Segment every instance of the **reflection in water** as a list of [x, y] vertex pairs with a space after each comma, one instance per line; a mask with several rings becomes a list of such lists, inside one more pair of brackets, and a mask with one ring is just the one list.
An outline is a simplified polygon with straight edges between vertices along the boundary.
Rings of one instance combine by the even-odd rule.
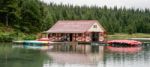
[[18, 45], [14, 44], [13, 46], [12, 44], [12, 48], [23, 48], [36, 50], [42, 50], [42, 51], [51, 49], [52, 47], [53, 46], [43, 45], [24, 45], [22, 44]]
[[142, 47], [137, 46], [139, 47], [116, 47], [110, 46], [106, 46], [106, 49], [110, 51], [111, 52], [126, 53], [136, 53], [142, 50]]
[[81, 66], [86, 66], [93, 67], [97, 66], [98, 63], [102, 63], [103, 57], [102, 59], [101, 55], [95, 54], [96, 55], [86, 54], [81, 54], [75, 53], [77, 54], [73, 53], [75, 54], [69, 53], [64, 53], [52, 52], [47, 54], [51, 55], [49, 56], [53, 58], [52, 60], [54, 60], [52, 62], [45, 64], [50, 66], [46, 66], [48, 67], [61, 66], [67, 67], [66, 66], [66, 65], [73, 66], [75, 65], [77, 67], [78, 65]]
[[[150, 52], [149, 47], [150, 49], [150, 46], [147, 46], [145, 49], [145, 46], [144, 46], [141, 51], [134, 53], [120, 52], [122, 53], [118, 52], [120, 53], [116, 52], [111, 52], [107, 49], [106, 51], [105, 49], [105, 54], [104, 58], [105, 62], [104, 60], [105, 66], [106, 67], [146, 67], [150, 65], [150, 53], [148, 52]], [[145, 51], [148, 49], [149, 51]]]
[[48, 58], [44, 53], [38, 50], [24, 49], [16, 48], [12, 48], [12, 44], [0, 44], [0, 67], [42, 67], [43, 65], [44, 60], [47, 58]]
[[[44, 67], [95, 67], [99, 66], [103, 67], [103, 54], [104, 56], [103, 52], [104, 54], [103, 50], [103, 46], [92, 46], [92, 47], [89, 45], [84, 45], [86, 44], [82, 45], [77, 45], [75, 49], [75, 46], [73, 49], [71, 46], [71, 49], [67, 48], [64, 48], [68, 50], [69, 51], [60, 51], [63, 50], [64, 47], [66, 47], [66, 46], [62, 46], [58, 48], [57, 47], [57, 51], [50, 51], [46, 53], [50, 56], [48, 57], [51, 57], [53, 61], [50, 62], [49, 59], [44, 65]], [[76, 50], [73, 50], [74, 49]]]
[[[119, 48], [119, 50], [121, 49], [121, 51], [117, 52], [112, 50], [106, 46], [91, 46], [87, 45], [69, 46], [65, 46], [64, 45], [60, 46], [54, 46], [54, 48], [50, 50], [44, 51], [28, 49], [20, 48], [12, 48], [12, 45], [10, 44], [0, 44], [0, 67], [146, 67], [150, 66], [150, 47], [149, 45], [140, 47], [140, 48], [141, 49], [136, 52], [133, 51], [137, 51], [134, 48], [132, 49], [127, 48], [129, 49], [123, 48], [125, 49]], [[125, 52], [123, 51], [122, 53], [122, 50], [128, 50], [130, 51]], [[58, 49], [53, 49], [56, 48]], [[116, 48], [117, 49], [118, 51], [118, 48]], [[74, 48], [75, 47], [77, 48]]]

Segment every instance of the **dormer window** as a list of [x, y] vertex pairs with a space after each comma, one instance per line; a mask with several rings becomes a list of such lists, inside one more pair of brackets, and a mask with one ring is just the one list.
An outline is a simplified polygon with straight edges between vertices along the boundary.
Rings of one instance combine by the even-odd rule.
[[97, 25], [92, 26], [95, 28], [97, 28]]

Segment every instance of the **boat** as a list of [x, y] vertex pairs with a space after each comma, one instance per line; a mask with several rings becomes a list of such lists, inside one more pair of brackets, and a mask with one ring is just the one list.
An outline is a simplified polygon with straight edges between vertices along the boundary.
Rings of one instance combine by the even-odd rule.
[[142, 44], [140, 41], [130, 40], [111, 40], [107, 42], [109, 45], [110, 46], [106, 46], [107, 49], [112, 52], [118, 52], [123, 53], [121, 52], [130, 53], [137, 53], [138, 52], [143, 48], [139, 46]]
[[[15, 47], [18, 46], [22, 46], [22, 48], [31, 49], [45, 50], [51, 49], [52, 47], [52, 46], [48, 44], [52, 43], [48, 41], [44, 41], [32, 40], [24, 40], [20, 41], [14, 41], [15, 45], [16, 43]], [[17, 46], [17, 44], [18, 44], [18, 45]]]
[[32, 49], [45, 50], [47, 50], [51, 48], [51, 46], [50, 45], [46, 45], [42, 43], [43, 44], [39, 43], [27, 43], [29, 42], [23, 44], [23, 48]]
[[50, 42], [48, 41], [44, 41], [32, 40], [22, 40], [18, 41], [13, 41], [13, 43], [17, 43], [18, 45], [18, 43], [22, 44], [27, 43], [40, 44], [48, 44]]
[[40, 38], [38, 39], [36, 40], [38, 41], [49, 41], [49, 38]]
[[12, 42], [19, 46], [20, 45], [22, 45], [23, 48], [34, 49], [46, 50], [50, 48], [51, 47], [50, 44], [51, 43], [53, 42], [50, 42], [48, 38], [39, 38], [41, 39], [33, 40], [26, 40], [14, 41]]
[[139, 46], [143, 43], [142, 42], [133, 40], [111, 40], [107, 42], [110, 46], [116, 46], [127, 47], [131, 46], [132, 47]]

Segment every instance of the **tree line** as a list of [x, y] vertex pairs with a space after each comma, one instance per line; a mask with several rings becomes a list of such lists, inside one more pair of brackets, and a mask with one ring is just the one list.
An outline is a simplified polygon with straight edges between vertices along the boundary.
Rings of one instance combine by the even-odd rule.
[[150, 10], [148, 9], [128, 9], [124, 7], [120, 8], [115, 7], [111, 8], [109, 8], [106, 6], [100, 7], [94, 6], [90, 7], [86, 6], [76, 6], [59, 4], [59, 5], [52, 3], [48, 4], [44, 3], [39, 0], [0, 0], [0, 25], [4, 25], [16, 29], [14, 30], [19, 31], [27, 33], [35, 33], [44, 31], [49, 29], [56, 21], [61, 20], [98, 20], [106, 30], [109, 34], [118, 33], [130, 33], [128, 34], [137, 33], [150, 33]]

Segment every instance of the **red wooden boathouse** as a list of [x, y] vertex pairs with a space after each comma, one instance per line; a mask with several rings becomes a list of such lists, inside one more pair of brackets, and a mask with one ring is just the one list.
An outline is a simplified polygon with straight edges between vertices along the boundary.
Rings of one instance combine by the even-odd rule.
[[106, 32], [105, 30], [100, 23], [96, 20], [61, 20], [57, 22], [55, 22], [57, 23], [53, 26], [47, 31], [45, 32], [48, 33], [48, 39], [49, 37], [50, 41], [54, 41], [56, 42], [61, 41], [59, 42], [63, 41], [76, 42], [100, 42], [105, 40], [106, 35], [105, 31]]

